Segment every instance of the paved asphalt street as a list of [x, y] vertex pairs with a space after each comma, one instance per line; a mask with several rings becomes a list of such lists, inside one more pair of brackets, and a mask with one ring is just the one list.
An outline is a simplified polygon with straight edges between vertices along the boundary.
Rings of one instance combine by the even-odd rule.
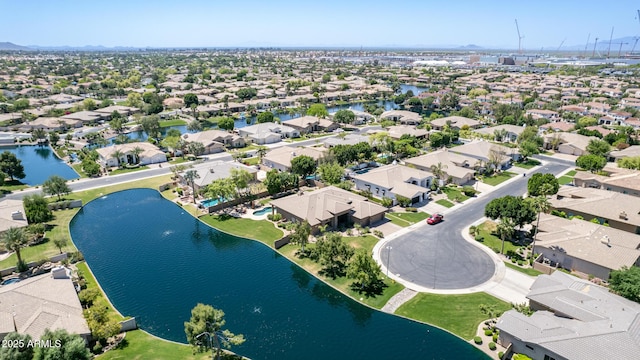
[[[491, 257], [481, 249], [463, 238], [461, 234], [462, 230], [484, 216], [484, 209], [487, 203], [493, 199], [507, 195], [523, 195], [526, 191], [528, 176], [518, 178], [498, 188], [486, 195], [482, 195], [466, 204], [446, 214], [443, 222], [436, 225], [428, 225], [424, 222], [416, 229], [391, 240], [380, 248], [380, 259], [391, 275], [424, 288], [438, 290], [451, 290], [475, 287], [488, 281], [493, 277], [496, 268]], [[558, 174], [572, 166], [575, 166], [573, 162], [546, 157], [538, 157], [548, 163], [529, 174], [536, 172], [548, 172]]]

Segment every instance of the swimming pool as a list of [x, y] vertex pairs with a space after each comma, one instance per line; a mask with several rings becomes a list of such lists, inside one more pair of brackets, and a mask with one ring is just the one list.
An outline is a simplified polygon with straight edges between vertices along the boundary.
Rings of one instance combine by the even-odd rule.
[[1, 282], [0, 285], [6, 285], [19, 282], [22, 280], [19, 278], [10, 278], [12, 279], [8, 279]]
[[273, 207], [269, 206], [253, 212], [253, 215], [259, 216], [271, 213], [272, 212], [272, 208]]
[[205, 208], [211, 207], [216, 205], [220, 203], [226, 201], [223, 197], [222, 199], [209, 199], [202, 201], [201, 200], [201, 205]]

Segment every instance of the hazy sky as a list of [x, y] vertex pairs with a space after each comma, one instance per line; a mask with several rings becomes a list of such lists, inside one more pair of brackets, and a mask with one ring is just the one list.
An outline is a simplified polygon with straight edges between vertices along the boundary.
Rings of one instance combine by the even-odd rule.
[[423, 1], [335, 0], [314, 1], [300, 0], [208, 0], [87, 1], [69, 0], [52, 1], [48, 0], [1, 0], [0, 41], [9, 41], [20, 45], [69, 46], [90, 45], [152, 47], [257, 46], [361, 46], [478, 45], [486, 47], [518, 48], [518, 39], [514, 19], [518, 19], [524, 49], [557, 48], [565, 38], [564, 46], [584, 44], [590, 32], [592, 42], [595, 37], [608, 41], [612, 25], [615, 29], [613, 38], [640, 35], [640, 24], [637, 18], [640, 2], [623, 0], [555, 0], [515, 1], [471, 0]]

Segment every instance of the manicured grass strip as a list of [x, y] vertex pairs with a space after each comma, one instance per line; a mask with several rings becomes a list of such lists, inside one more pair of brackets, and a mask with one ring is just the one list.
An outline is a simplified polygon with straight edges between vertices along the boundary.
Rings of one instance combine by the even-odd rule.
[[[72, 217], [77, 213], [78, 209], [53, 211], [54, 219], [48, 223], [51, 229], [45, 233], [45, 242], [32, 246], [26, 247], [21, 250], [22, 259], [28, 263], [33, 261], [37, 261], [49, 258], [60, 253], [60, 250], [53, 244], [53, 239], [59, 238], [63, 238], [67, 239], [67, 243], [63, 248], [63, 252], [76, 251], [75, 247], [70, 240], [68, 225]], [[0, 262], [0, 269], [4, 269], [16, 266], [17, 262], [17, 258], [15, 253]]]
[[446, 194], [448, 199], [451, 200], [459, 199], [460, 202], [466, 201], [469, 197], [463, 194], [459, 189], [451, 187], [444, 187], [440, 190], [442, 190], [442, 192]]
[[533, 276], [537, 276], [543, 273], [539, 271], [532, 268], [523, 268], [521, 267], [506, 261], [504, 261], [506, 267], [510, 268], [517, 271], [521, 272], [527, 275]]
[[250, 157], [242, 160], [243, 163], [247, 165], [257, 165], [259, 162], [259, 158], [257, 157]]
[[560, 185], [564, 185], [570, 183], [572, 183], [573, 179], [573, 177], [565, 176], [560, 176], [562, 177], [558, 178], [558, 182]]
[[530, 169], [541, 164], [539, 161], [532, 159], [530, 159], [524, 162], [517, 162], [513, 164], [514, 166], [527, 169]]
[[[324, 281], [346, 295], [362, 303], [377, 309], [381, 309], [388, 301], [393, 296], [405, 288], [400, 284], [383, 276], [385, 287], [381, 294], [373, 296], [367, 296], [352, 290], [351, 287], [353, 280], [345, 277], [341, 277], [333, 279], [320, 275], [321, 265], [307, 258], [300, 258], [295, 255], [300, 248], [299, 246], [293, 244], [289, 244], [277, 250], [282, 254], [318, 278]], [[378, 239], [370, 235], [355, 237], [344, 237], [343, 240], [356, 249], [361, 248], [370, 253]], [[309, 244], [306, 248], [313, 248], [316, 244]]]
[[399, 212], [391, 213], [391, 214], [400, 218], [403, 220], [413, 223], [416, 223], [421, 221], [424, 220], [430, 216], [430, 214], [424, 212], [418, 211], [416, 212]]
[[488, 177], [483, 177], [483, 182], [489, 185], [494, 186], [495, 186], [509, 179], [515, 175], [517, 174], [510, 172], [501, 172], [501, 173]]
[[[496, 236], [492, 234], [496, 229], [496, 224], [490, 221], [488, 221], [478, 226], [479, 232], [479, 237], [476, 237], [476, 239], [483, 239], [478, 241], [495, 251], [498, 254], [502, 248], [502, 240]], [[504, 241], [504, 252], [505, 254], [510, 250], [516, 251], [520, 248], [509, 241]]]
[[447, 330], [465, 339], [471, 340], [475, 335], [479, 324], [488, 318], [480, 311], [479, 307], [482, 303], [489, 306], [493, 305], [499, 311], [505, 311], [510, 309], [511, 305], [486, 293], [485, 292], [461, 295], [444, 295], [438, 294], [420, 293], [400, 307], [395, 313], [410, 318], [432, 324]]
[[24, 184], [17, 180], [13, 180], [11, 181], [5, 181], [5, 183], [1, 186], [0, 187], [0, 193], [9, 193], [20, 190], [25, 189], [29, 187], [29, 185]]
[[577, 171], [576, 170], [572, 170], [568, 172], [564, 175], [566, 176], [570, 176], [572, 177], [576, 175]]
[[385, 218], [386, 218], [392, 222], [394, 224], [403, 227], [407, 227], [411, 225], [411, 223], [390, 213], [386, 213], [388, 214], [385, 214]]
[[274, 224], [266, 220], [256, 220], [240, 218], [236, 218], [224, 215], [204, 215], [199, 218], [200, 220], [213, 227], [227, 233], [237, 236], [261, 241], [269, 246], [273, 246], [274, 241], [282, 238], [283, 232], [274, 226]]
[[82, 274], [85, 280], [87, 290], [88, 289], [98, 289], [100, 295], [96, 299], [93, 306], [98, 306], [106, 308], [109, 318], [118, 322], [124, 319], [111, 305], [106, 296], [98, 285], [97, 281], [92, 274], [89, 269], [85, 261], [76, 263], [76, 267]]
[[174, 343], [156, 338], [141, 330], [128, 331], [125, 338], [118, 348], [109, 351], [99, 357], [99, 359], [108, 360], [148, 359], [151, 360], [180, 360], [184, 359], [193, 360], [200, 360], [211, 359], [211, 353], [201, 353], [193, 356], [192, 346]]
[[179, 126], [186, 125], [186, 121], [178, 119], [175, 119], [171, 120], [167, 120], [159, 121], [159, 123], [160, 127], [164, 127]]
[[170, 164], [178, 164], [190, 161], [189, 159], [181, 157], [176, 157], [169, 161]]
[[455, 205], [453, 203], [445, 199], [441, 199], [436, 201], [437, 205], [438, 204], [446, 207], [449, 208], [453, 207]]
[[74, 192], [66, 197], [70, 199], [79, 199], [83, 200], [83, 204], [85, 204], [92, 200], [107, 194], [128, 189], [141, 188], [149, 188], [157, 190], [160, 185], [165, 184], [171, 181], [170, 175], [160, 176], [138, 180], [131, 182], [123, 183], [99, 188], [91, 189], [79, 192]]
[[74, 163], [76, 164], [72, 164], [71, 166], [81, 178], [88, 178], [88, 177], [84, 172], [82, 169], [82, 164], [80, 163]]
[[114, 175], [127, 173], [134, 172], [142, 170], [146, 170], [150, 168], [147, 166], [139, 166], [141, 167], [131, 168], [122, 168], [114, 170], [110, 173], [110, 175]]

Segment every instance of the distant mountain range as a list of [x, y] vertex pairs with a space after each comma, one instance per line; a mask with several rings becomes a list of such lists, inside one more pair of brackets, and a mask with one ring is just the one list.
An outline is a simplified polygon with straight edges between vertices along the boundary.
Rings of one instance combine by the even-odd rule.
[[33, 50], [28, 47], [17, 45], [10, 42], [0, 42], [0, 51], [3, 50], [20, 51], [24, 51]]

